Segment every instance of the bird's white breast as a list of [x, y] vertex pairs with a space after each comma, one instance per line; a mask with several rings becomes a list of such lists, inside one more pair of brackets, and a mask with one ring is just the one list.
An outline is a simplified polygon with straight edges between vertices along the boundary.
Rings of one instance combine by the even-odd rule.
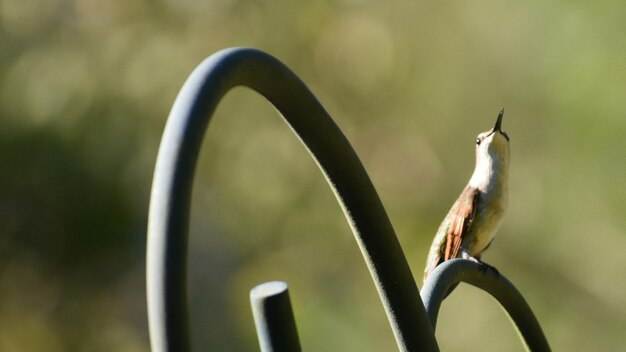
[[469, 251], [472, 256], [478, 256], [484, 251], [494, 238], [502, 222], [503, 216], [506, 206], [506, 196], [502, 194], [494, 197], [494, 195], [484, 200], [486, 204], [478, 208], [474, 218], [474, 222], [472, 223], [473, 235], [469, 244]]
[[480, 198], [472, 224], [472, 233], [468, 239], [468, 245], [471, 256], [479, 256], [492, 241], [502, 222], [503, 216], [507, 206], [508, 198], [508, 165], [499, 162], [491, 158], [485, 158], [482, 162], [478, 163], [470, 181], [470, 185], [477, 188], [480, 192]]

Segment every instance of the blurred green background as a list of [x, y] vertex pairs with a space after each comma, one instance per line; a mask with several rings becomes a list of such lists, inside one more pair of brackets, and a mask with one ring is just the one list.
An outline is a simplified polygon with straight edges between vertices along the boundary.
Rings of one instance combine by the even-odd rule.
[[[624, 1], [392, 1], [185, 1], [0, 0], [0, 351], [149, 351], [145, 302], [145, 236], [150, 184], [159, 141], [171, 104], [187, 76], [201, 60], [221, 48], [250, 45], [275, 55], [303, 78], [342, 128], [364, 163], [386, 207], [419, 285], [427, 250], [437, 226], [472, 173], [475, 134], [491, 127], [501, 106], [506, 108], [504, 128], [512, 138], [509, 211], [495, 243], [482, 259], [494, 265], [517, 285], [534, 309], [554, 350], [616, 350], [625, 343], [626, 315], [626, 179], [626, 6]], [[194, 350], [245, 351], [258, 349], [248, 301], [248, 290], [261, 282], [277, 279], [288, 281], [303, 347], [309, 351], [392, 351], [396, 346], [376, 292], [340, 209], [312, 159], [268, 103], [247, 89], [235, 89], [223, 100], [209, 129], [196, 176], [190, 238], [190, 300]], [[519, 351], [523, 348], [505, 314], [490, 297], [462, 284], [442, 308], [437, 334], [442, 350]]]

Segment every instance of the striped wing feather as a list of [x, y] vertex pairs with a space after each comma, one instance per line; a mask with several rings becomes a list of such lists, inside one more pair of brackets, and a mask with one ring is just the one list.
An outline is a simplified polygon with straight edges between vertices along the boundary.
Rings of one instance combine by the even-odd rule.
[[[455, 258], [458, 256], [462, 241], [464, 237], [469, 231], [477, 206], [479, 191], [475, 188], [471, 187], [467, 187], [453, 206], [436, 235], [429, 254], [425, 271], [424, 280], [437, 265], [444, 261]], [[440, 232], [445, 231], [445, 233]]]

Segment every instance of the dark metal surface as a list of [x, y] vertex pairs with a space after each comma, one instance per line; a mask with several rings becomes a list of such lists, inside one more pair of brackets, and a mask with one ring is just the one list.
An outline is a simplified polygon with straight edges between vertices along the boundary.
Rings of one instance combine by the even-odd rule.
[[352, 147], [328, 114], [305, 85], [283, 64], [269, 55], [254, 49], [229, 49], [214, 54], [198, 66], [185, 83], [170, 113], [160, 147], [153, 181], [148, 228], [147, 283], [150, 337], [153, 351], [185, 352], [191, 350], [187, 312], [186, 289], [187, 236], [192, 184], [196, 161], [209, 120], [220, 100], [233, 87], [246, 86], [260, 93], [276, 107], [307, 148], [322, 170], [344, 211], [379, 293], [400, 350], [405, 351], [437, 351], [438, 347], [430, 324], [420, 299], [419, 292], [396, 236], [376, 191]]
[[516, 327], [529, 351], [551, 351], [548, 342], [533, 312], [521, 294], [510, 281], [501, 274], [497, 273], [492, 269], [478, 263], [463, 259], [453, 259], [440, 264], [429, 276], [422, 289], [421, 295], [434, 330], [436, 326], [440, 307], [443, 300], [452, 286], [460, 282], [465, 282], [482, 289], [492, 295], [502, 306], [506, 311]]
[[287, 283], [278, 281], [273, 281], [256, 286], [250, 293], [250, 297], [254, 319], [260, 346], [262, 352], [296, 352], [301, 351], [296, 325], [289, 296]]

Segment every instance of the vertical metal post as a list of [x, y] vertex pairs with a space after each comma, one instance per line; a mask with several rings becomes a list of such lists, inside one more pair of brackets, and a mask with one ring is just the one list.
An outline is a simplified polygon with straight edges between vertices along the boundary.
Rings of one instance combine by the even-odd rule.
[[272, 281], [256, 286], [250, 293], [250, 297], [254, 319], [260, 346], [262, 352], [296, 352], [301, 351], [301, 349], [294, 317], [290, 301], [287, 284], [280, 281]]

